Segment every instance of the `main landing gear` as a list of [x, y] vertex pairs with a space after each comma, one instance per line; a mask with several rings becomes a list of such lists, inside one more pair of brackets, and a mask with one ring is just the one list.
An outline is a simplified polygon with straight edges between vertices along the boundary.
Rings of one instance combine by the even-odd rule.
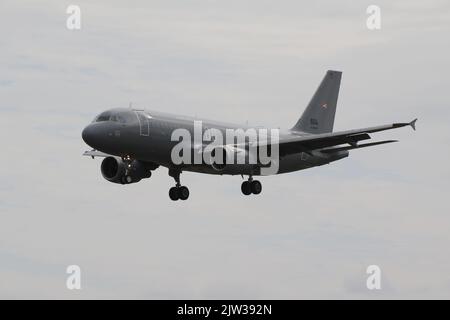
[[244, 181], [241, 186], [241, 190], [244, 195], [245, 195], [256, 194], [254, 195], [260, 194], [262, 190], [262, 186], [259, 180], [253, 180], [252, 176], [249, 176], [249, 177], [248, 181]]
[[[169, 175], [175, 179], [176, 185], [169, 189], [169, 196], [172, 201], [183, 200], [187, 200], [189, 197], [189, 190], [186, 186], [182, 186], [180, 182], [180, 178], [181, 170], [169, 169]], [[248, 195], [253, 194], [257, 195], [261, 193], [262, 189], [262, 185], [260, 181], [256, 180], [253, 180], [252, 176], [249, 176], [248, 180], [243, 182], [241, 186], [241, 190], [244, 195]]]
[[189, 189], [185, 186], [181, 186], [180, 181], [180, 177], [181, 171], [177, 170], [173, 170], [169, 169], [169, 175], [174, 178], [176, 182], [175, 186], [169, 189], [169, 195], [170, 199], [174, 201], [181, 200], [187, 200], [189, 197]]

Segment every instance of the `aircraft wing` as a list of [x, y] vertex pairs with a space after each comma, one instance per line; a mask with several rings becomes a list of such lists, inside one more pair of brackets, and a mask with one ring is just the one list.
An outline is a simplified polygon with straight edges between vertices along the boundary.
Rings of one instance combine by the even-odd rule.
[[[384, 143], [396, 142], [392, 140], [377, 142], [358, 146], [358, 141], [370, 139], [369, 133], [371, 133], [398, 128], [406, 126], [411, 126], [415, 131], [415, 124], [418, 119], [416, 119], [408, 123], [396, 123], [359, 129], [335, 132], [312, 135], [293, 136], [291, 137], [281, 139], [279, 143], [279, 151], [281, 156], [284, 155], [301, 152], [308, 152], [314, 150], [328, 148], [323, 151], [327, 152], [355, 149], [359, 147], [376, 145]], [[329, 148], [343, 144], [349, 144], [351, 147]]]
[[83, 156], [89, 156], [93, 158], [94, 159], [96, 157], [109, 157], [110, 155], [96, 150], [92, 150], [90, 151], [85, 151], [83, 154]]

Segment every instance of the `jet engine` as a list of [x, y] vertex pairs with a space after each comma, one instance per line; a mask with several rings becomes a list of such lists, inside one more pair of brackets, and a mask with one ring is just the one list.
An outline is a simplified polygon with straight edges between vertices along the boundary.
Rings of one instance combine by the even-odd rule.
[[148, 164], [138, 160], [133, 160], [128, 163], [124, 161], [119, 157], [113, 157], [111, 156], [104, 159], [101, 164], [101, 172], [103, 177], [107, 180], [114, 183], [126, 184], [139, 182], [142, 179], [151, 177], [151, 166]]

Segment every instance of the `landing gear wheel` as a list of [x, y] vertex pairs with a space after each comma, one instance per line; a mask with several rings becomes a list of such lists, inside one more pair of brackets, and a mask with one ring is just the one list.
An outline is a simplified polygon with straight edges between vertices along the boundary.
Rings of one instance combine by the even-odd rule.
[[172, 201], [176, 201], [180, 198], [179, 195], [179, 191], [177, 187], [173, 187], [169, 189], [169, 196]]
[[182, 186], [178, 188], [178, 193], [180, 201], [181, 200], [187, 200], [189, 197], [189, 190], [186, 186]]
[[132, 183], [133, 181], [132, 177], [130, 176], [125, 176], [125, 179], [126, 183]]
[[127, 184], [127, 180], [125, 176], [122, 176], [120, 179], [121, 184], [123, 185]]
[[262, 189], [262, 185], [261, 184], [258, 180], [253, 180], [255, 181], [252, 181], [250, 185], [251, 187], [251, 192], [256, 195], [261, 193]]
[[252, 193], [251, 186], [250, 182], [248, 181], [244, 181], [241, 185], [241, 190], [244, 195], [250, 195]]
[[169, 193], [169, 195], [170, 199], [174, 201], [179, 200], [187, 200], [189, 197], [189, 193], [190, 195], [189, 189], [185, 186], [181, 186], [180, 179], [181, 170], [172, 168], [173, 169], [169, 169], [169, 176], [173, 177], [176, 183], [175, 187], [170, 188]]

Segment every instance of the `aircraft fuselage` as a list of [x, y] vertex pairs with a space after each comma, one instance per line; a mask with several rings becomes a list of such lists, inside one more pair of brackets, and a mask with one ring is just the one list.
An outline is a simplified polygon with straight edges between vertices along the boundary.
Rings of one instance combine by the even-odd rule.
[[[95, 121], [85, 128], [82, 135], [85, 142], [95, 149], [104, 153], [120, 157], [126, 157], [156, 164], [169, 168], [177, 166], [173, 163], [171, 156], [172, 150], [180, 141], [172, 139], [172, 133], [176, 130], [181, 128], [187, 130], [193, 137], [200, 135], [201, 140], [204, 136], [206, 130], [211, 129], [219, 130], [225, 138], [227, 130], [240, 130], [245, 132], [250, 129], [259, 130], [264, 129], [268, 131], [278, 129], [262, 127], [255, 128], [248, 126], [173, 115], [159, 112], [125, 109], [118, 108], [106, 111], [112, 115], [119, 114], [124, 118], [124, 122], [116, 121]], [[307, 152], [301, 152], [280, 156], [278, 173], [291, 172], [322, 165], [347, 157], [349, 151], [344, 151], [333, 153], [323, 153], [318, 150]], [[226, 167], [222, 170], [218, 170], [203, 162], [199, 164], [197, 163], [184, 164], [179, 167], [184, 171], [189, 171], [212, 174], [225, 174], [260, 175], [260, 169], [258, 165], [245, 164]], [[279, 130], [279, 139], [285, 139], [291, 136], [300, 136], [308, 134], [300, 132], [293, 132], [289, 130]], [[202, 132], [196, 132], [195, 122], [202, 122]], [[203, 141], [203, 149], [208, 142]]]

